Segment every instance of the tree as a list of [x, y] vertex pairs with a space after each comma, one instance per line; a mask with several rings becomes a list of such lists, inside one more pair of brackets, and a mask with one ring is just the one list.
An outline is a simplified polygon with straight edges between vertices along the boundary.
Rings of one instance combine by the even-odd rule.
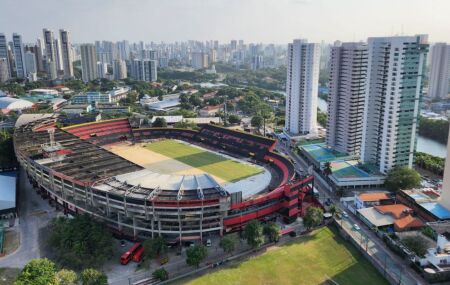
[[303, 218], [303, 222], [307, 229], [311, 229], [311, 228], [319, 226], [322, 223], [323, 219], [323, 211], [321, 208], [315, 207], [309, 207], [307, 210], [305, 217]]
[[104, 273], [100, 272], [95, 269], [91, 268], [86, 268], [88, 269], [83, 270], [80, 275], [80, 279], [83, 285], [107, 285], [108, 283], [107, 277]]
[[152, 122], [152, 127], [156, 127], [163, 128], [167, 127], [167, 123], [165, 119], [160, 117], [158, 117], [158, 119], [157, 117], [153, 123]]
[[278, 224], [271, 222], [272, 223], [268, 223], [264, 228], [264, 233], [268, 238], [270, 242], [278, 242], [280, 238], [281, 234], [280, 231], [280, 227]]
[[51, 261], [47, 259], [34, 259], [27, 263], [19, 275], [17, 279], [14, 284], [17, 285], [56, 285], [58, 284], [56, 280], [55, 274], [56, 270], [55, 264]]
[[49, 244], [56, 254], [56, 258], [61, 265], [67, 267], [72, 268], [77, 270], [90, 267], [99, 267], [112, 256], [112, 247], [113, 241], [111, 233], [104, 224], [96, 222], [91, 216], [85, 214], [76, 216], [72, 219], [61, 217], [53, 219], [50, 224], [50, 229]]
[[164, 281], [168, 279], [169, 277], [168, 272], [163, 268], [159, 268], [161, 269], [156, 269], [152, 274], [152, 276], [159, 279], [159, 280]]
[[234, 234], [230, 234], [223, 237], [220, 242], [220, 246], [223, 250], [226, 253], [231, 254], [235, 249], [235, 247], [237, 239], [235, 235]]
[[258, 220], [251, 220], [245, 227], [243, 234], [246, 239], [247, 239], [247, 242], [251, 247], [256, 248], [262, 245], [264, 242], [263, 228], [261, 224]]
[[387, 174], [385, 181], [385, 187], [392, 191], [397, 191], [401, 189], [409, 189], [414, 188], [420, 186], [421, 179], [420, 174], [416, 171], [405, 166], [406, 167], [397, 167], [390, 170]]
[[251, 121], [251, 125], [256, 128], [260, 129], [263, 123], [263, 117], [259, 115], [256, 115], [252, 117]]
[[199, 267], [199, 265], [203, 259], [204, 260], [207, 256], [207, 248], [203, 245], [196, 245], [188, 248], [186, 252], [187, 257], [186, 262], [188, 265], [193, 266]]
[[423, 258], [425, 255], [427, 251], [428, 246], [427, 242], [425, 238], [419, 235], [415, 235], [417, 236], [410, 236], [404, 237], [401, 241], [403, 244], [415, 253], [420, 257]]
[[56, 273], [56, 280], [58, 285], [76, 285], [77, 283], [78, 276], [77, 276], [76, 272], [72, 271], [73, 270], [62, 269]]
[[147, 259], [151, 259], [155, 258], [159, 255], [165, 254], [167, 252], [167, 248], [166, 241], [161, 237], [157, 237], [153, 239], [148, 239], [143, 243], [144, 249], [144, 255]]
[[189, 98], [189, 103], [194, 106], [200, 106], [202, 104], [202, 100], [199, 95], [195, 94], [192, 94]]
[[228, 120], [230, 124], [237, 124], [241, 122], [241, 118], [238, 116], [234, 114], [232, 114], [228, 116]]
[[333, 204], [329, 207], [329, 211], [333, 216], [335, 215], [337, 211], [337, 207]]
[[326, 127], [327, 119], [327, 113], [323, 112], [318, 109], [317, 116], [317, 121], [322, 127]]
[[4, 130], [0, 130], [0, 168], [8, 168], [13, 167], [16, 163], [16, 158], [14, 152], [13, 141], [12, 137], [13, 131], [13, 129], [2, 129]]
[[324, 165], [323, 173], [328, 177], [328, 176], [332, 174], [332, 172], [331, 163], [329, 162], [325, 162]]

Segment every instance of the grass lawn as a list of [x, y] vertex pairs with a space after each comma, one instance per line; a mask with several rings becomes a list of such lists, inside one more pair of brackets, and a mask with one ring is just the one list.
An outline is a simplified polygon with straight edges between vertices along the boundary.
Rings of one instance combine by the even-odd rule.
[[180, 280], [178, 284], [198, 285], [215, 284], [225, 285], [232, 284], [250, 285], [255, 284], [303, 284], [307, 285], [320, 284], [333, 284], [329, 279], [341, 285], [348, 284], [356, 285], [360, 284], [367, 285], [383, 285], [388, 283], [364, 257], [353, 246], [343, 239], [333, 230], [329, 228], [322, 228], [299, 240], [268, 251], [259, 256], [248, 259], [240, 263], [233, 264], [194, 279]]
[[254, 175], [262, 172], [262, 169], [250, 165], [241, 163], [207, 151], [173, 140], [164, 140], [148, 144], [145, 146], [147, 149], [174, 159], [218, 177], [228, 182], [234, 182]]
[[12, 268], [0, 268], [0, 285], [8, 285], [13, 284], [19, 274], [21, 270], [20, 269]]

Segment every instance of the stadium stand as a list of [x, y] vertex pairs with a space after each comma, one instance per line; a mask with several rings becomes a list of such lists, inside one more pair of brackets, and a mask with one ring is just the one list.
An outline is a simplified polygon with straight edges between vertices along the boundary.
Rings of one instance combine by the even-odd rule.
[[[286, 158], [274, 152], [275, 140], [205, 124], [199, 131], [183, 129], [167, 128], [132, 129], [127, 119], [118, 119], [71, 126], [60, 129], [56, 127], [55, 118], [44, 118], [18, 127], [14, 135], [15, 152], [20, 163], [26, 170], [30, 181], [40, 194], [61, 205], [66, 213], [88, 213], [102, 220], [116, 232], [133, 238], [160, 235], [179, 240], [202, 237], [206, 234], [215, 233], [221, 234], [240, 229], [251, 219], [270, 219], [281, 214], [288, 223], [304, 212], [303, 201], [306, 201], [312, 192], [312, 176], [297, 180], [292, 163]], [[198, 175], [165, 175], [153, 172], [116, 155], [101, 147], [123, 141], [141, 142], [162, 138], [183, 140], [238, 157], [249, 157], [268, 168], [274, 173], [272, 187], [263, 193], [242, 201], [227, 192], [208, 174]]]

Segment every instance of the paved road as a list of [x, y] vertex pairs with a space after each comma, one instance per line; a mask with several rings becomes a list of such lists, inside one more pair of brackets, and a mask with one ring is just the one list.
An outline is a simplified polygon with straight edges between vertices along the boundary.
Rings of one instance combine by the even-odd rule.
[[[401, 280], [399, 284], [410, 284], [414, 285], [419, 284], [426, 284], [426, 281], [412, 269], [408, 266], [404, 264], [403, 259], [389, 250], [381, 239], [358, 218], [350, 213], [349, 217], [343, 220], [341, 224], [350, 236], [364, 246], [368, 253], [376, 258], [382, 266], [395, 275], [397, 280]], [[319, 191], [321, 199], [331, 199], [337, 207], [341, 209], [341, 211], [345, 210], [344, 205], [340, 203], [339, 198], [328, 191], [328, 187], [318, 179], [314, 179], [315, 188]], [[278, 149], [288, 155], [296, 162], [295, 166], [298, 171], [306, 171], [308, 165], [303, 161], [287, 147], [280, 142]], [[360, 227], [360, 231], [356, 231], [352, 228], [355, 223]]]
[[39, 241], [39, 229], [47, 225], [50, 219], [56, 215], [56, 211], [49, 205], [47, 200], [44, 200], [37, 194], [29, 183], [25, 171], [20, 167], [19, 176], [19, 215], [18, 224], [16, 221], [15, 229], [19, 231], [20, 241], [19, 248], [13, 253], [4, 257], [0, 258], [0, 267], [22, 268], [29, 260], [42, 257], [41, 256]]

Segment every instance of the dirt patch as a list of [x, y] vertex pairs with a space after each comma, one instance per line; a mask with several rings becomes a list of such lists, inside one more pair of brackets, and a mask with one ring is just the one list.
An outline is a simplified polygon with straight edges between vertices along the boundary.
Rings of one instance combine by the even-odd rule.
[[13, 253], [15, 251], [16, 251], [20, 244], [20, 236], [18, 232], [14, 229], [15, 230], [9, 230], [5, 232], [4, 252], [5, 256], [6, 255]]
[[0, 285], [9, 285], [13, 284], [19, 274], [21, 270], [20, 269], [12, 268], [0, 268]]

